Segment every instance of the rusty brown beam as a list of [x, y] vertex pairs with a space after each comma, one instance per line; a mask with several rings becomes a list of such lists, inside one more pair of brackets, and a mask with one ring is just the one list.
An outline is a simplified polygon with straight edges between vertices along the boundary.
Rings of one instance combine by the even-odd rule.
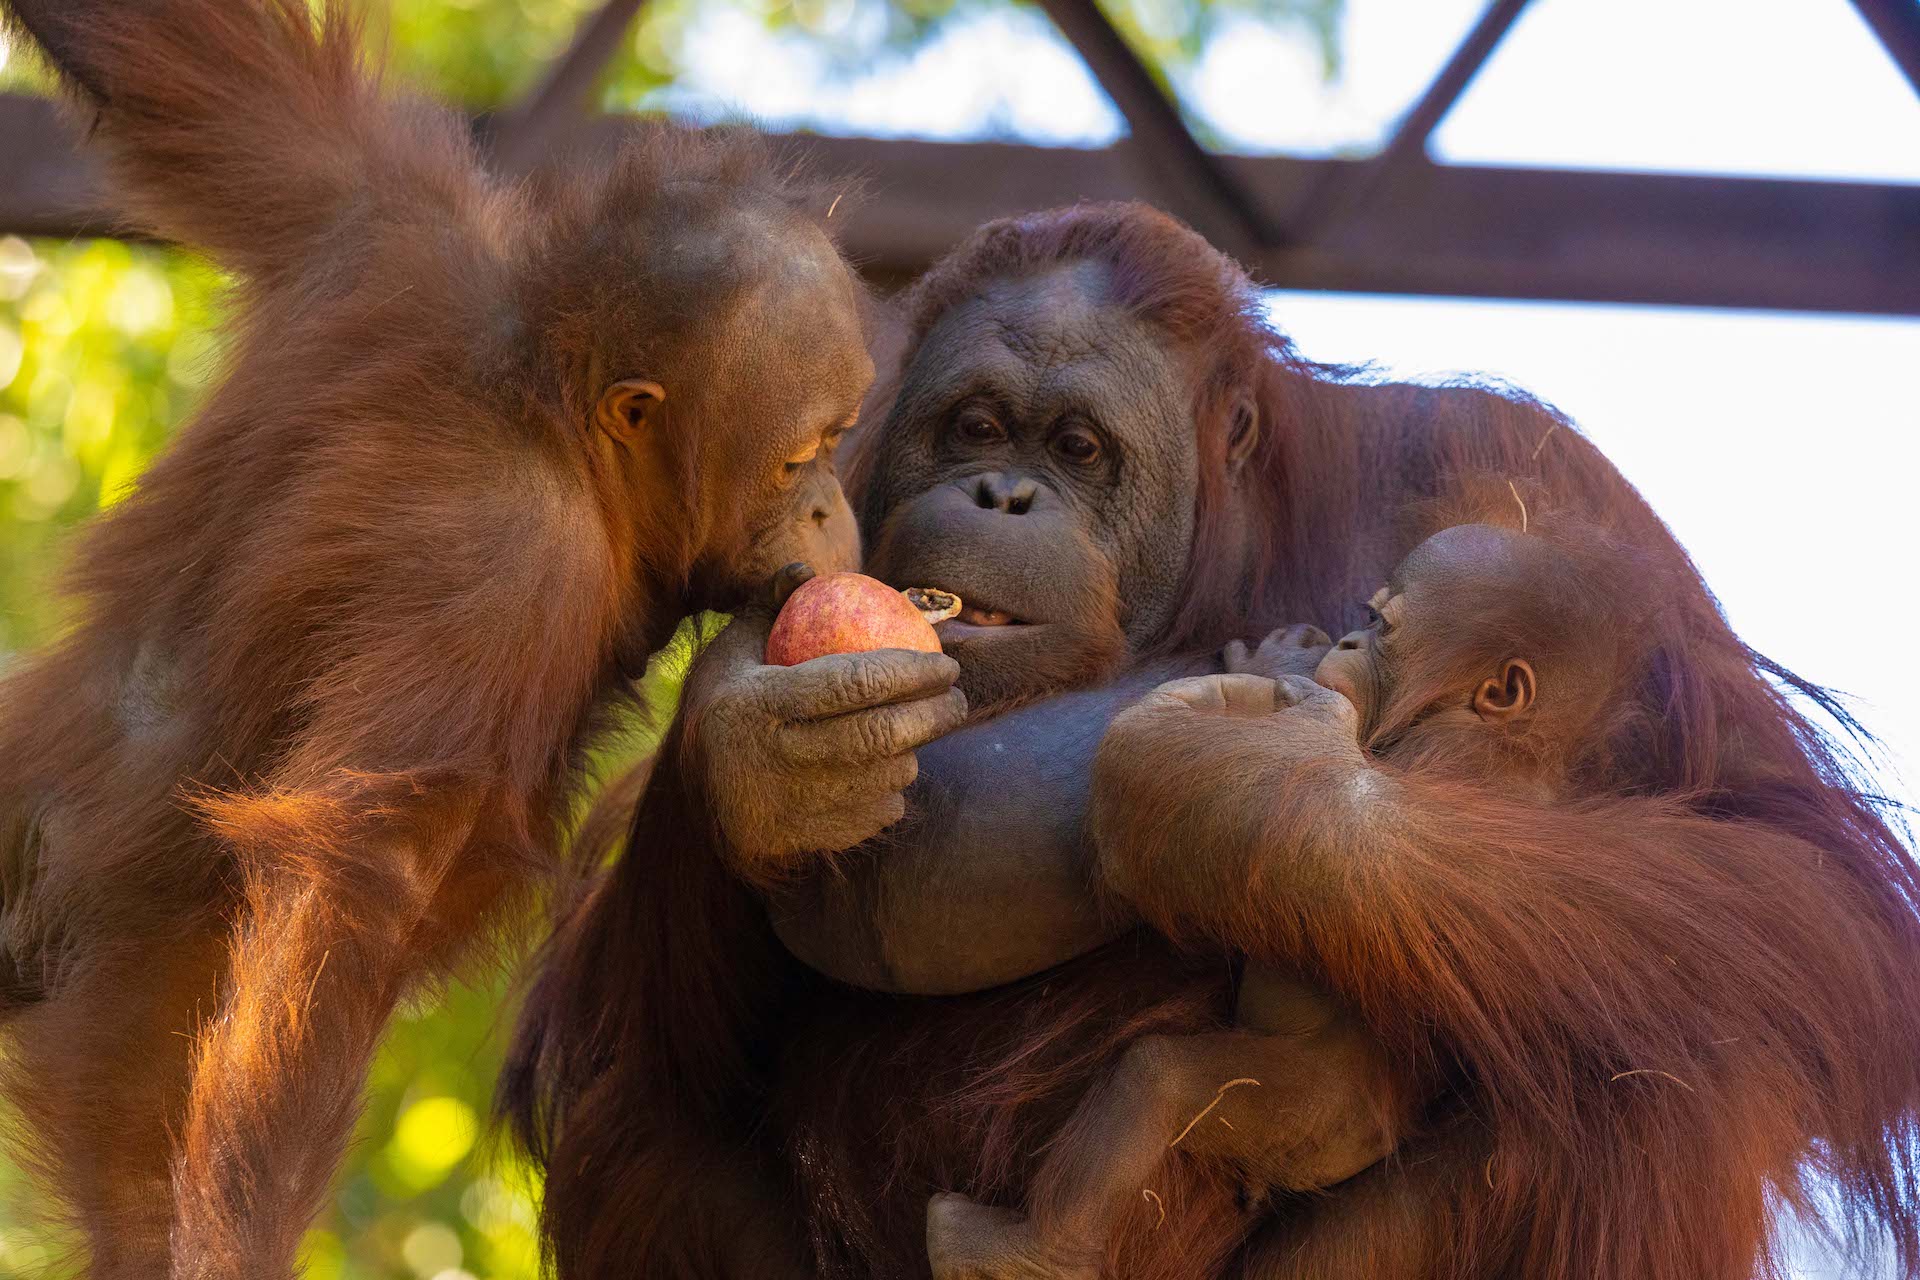
[[29, 235], [66, 236], [79, 234], [110, 235], [121, 230], [107, 201], [103, 176], [97, 164], [74, 149], [76, 126], [51, 101], [17, 95], [0, 95], [0, 230]]
[[[1306, 242], [1247, 255], [1247, 264], [1264, 282], [1284, 288], [1889, 314], [1920, 316], [1920, 186], [1425, 165], [1412, 170], [1392, 194]], [[892, 284], [916, 274], [984, 219], [1083, 200], [1148, 197], [1133, 141], [1101, 150], [789, 136], [780, 143], [808, 153], [817, 172], [859, 175], [871, 195], [842, 209], [834, 220], [850, 253], [874, 279]], [[0, 230], [61, 236], [111, 233], [117, 224], [94, 169], [45, 101], [0, 96]], [[1221, 157], [1235, 179], [1284, 219], [1326, 183], [1348, 181], [1364, 161]], [[585, 144], [611, 146], [646, 123], [635, 118], [602, 118], [591, 125]]]
[[1380, 155], [1384, 159], [1425, 154], [1431, 134], [1453, 108], [1524, 10], [1529, 0], [1494, 0], [1459, 44], [1417, 102], [1404, 114]]

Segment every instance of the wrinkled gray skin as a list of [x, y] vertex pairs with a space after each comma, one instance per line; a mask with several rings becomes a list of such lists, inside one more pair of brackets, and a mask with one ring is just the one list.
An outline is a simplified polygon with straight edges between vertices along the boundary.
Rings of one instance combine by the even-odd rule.
[[[1007, 611], [1031, 625], [987, 632], [949, 625], [942, 641], [963, 663], [962, 685], [977, 703], [988, 686], [1009, 694], [1033, 685], [1020, 671], [1030, 661], [1048, 661], [1062, 639], [1051, 627], [1109, 623], [1112, 603], [1095, 595], [1115, 591], [1126, 606], [1122, 626], [1128, 646], [1135, 649], [1162, 633], [1170, 619], [1191, 546], [1197, 479], [1186, 376], [1156, 328], [1101, 304], [1105, 269], [1083, 263], [1020, 281], [995, 283], [938, 319], [903, 376], [901, 393], [881, 429], [880, 448], [859, 514], [868, 542], [868, 570], [902, 585], [932, 585], [956, 592], [969, 604]], [[1082, 434], [1098, 443], [1098, 457], [1080, 462], [1067, 452]], [[975, 439], [984, 427], [998, 438]]]
[[[906, 371], [859, 514], [869, 548], [867, 570], [893, 584], [941, 587], [1026, 625], [940, 624], [947, 656], [892, 651], [830, 657], [785, 670], [760, 664], [766, 619], [743, 616], [695, 669], [688, 692], [705, 718], [694, 760], [720, 827], [749, 877], [779, 884], [769, 903], [776, 930], [795, 955], [833, 978], [879, 990], [934, 994], [983, 989], [1044, 969], [1116, 937], [1133, 923], [1125, 907], [1097, 897], [1083, 831], [1088, 768], [1109, 719], [1164, 680], [1222, 669], [1211, 656], [1158, 664], [1112, 684], [993, 714], [1049, 690], [1098, 685], [1122, 669], [1169, 626], [1191, 546], [1197, 485], [1189, 378], [1154, 327], [1101, 302], [1104, 269], [1083, 264], [1020, 280], [995, 282], [941, 318]], [[960, 709], [948, 685], [957, 677], [975, 721], [953, 733]], [[815, 855], [869, 843], [823, 871]], [[914, 819], [875, 841], [908, 810]]]
[[927, 745], [919, 752], [919, 781], [907, 795], [916, 819], [900, 832], [880, 837], [832, 872], [800, 876], [770, 895], [769, 912], [777, 934], [792, 953], [819, 972], [868, 989], [919, 994], [954, 994], [991, 987], [1053, 966], [1117, 936], [1135, 922], [1126, 904], [1098, 896], [1086, 828], [1087, 779], [1097, 747], [1112, 717], [1168, 679], [1219, 669], [1205, 658], [1140, 671], [1101, 689], [1072, 693], [967, 727]]
[[[804, 876], [782, 887], [769, 905], [776, 932], [791, 952], [822, 973], [870, 989], [917, 994], [956, 994], [993, 986], [1052, 966], [1110, 940], [1135, 922], [1125, 902], [1095, 895], [1092, 851], [1086, 836], [1087, 781], [1093, 757], [1112, 718], [1168, 680], [1222, 670], [1222, 664], [1203, 656], [1150, 663], [1098, 689], [1073, 692], [986, 720], [929, 743], [919, 754], [920, 783], [910, 793], [916, 824], [877, 840], [870, 856], [839, 873]], [[1317, 626], [1297, 625], [1275, 632], [1254, 649], [1235, 641], [1224, 652], [1224, 670], [1273, 676], [1309, 674], [1328, 649], [1328, 638]]]

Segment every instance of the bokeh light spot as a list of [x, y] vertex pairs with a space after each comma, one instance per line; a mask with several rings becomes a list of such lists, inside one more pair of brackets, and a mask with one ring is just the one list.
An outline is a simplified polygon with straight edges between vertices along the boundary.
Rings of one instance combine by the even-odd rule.
[[58, 454], [44, 454], [29, 472], [24, 486], [22, 508], [23, 514], [39, 513], [37, 518], [44, 518], [60, 508], [76, 490], [80, 472], [71, 460]]
[[129, 268], [114, 285], [106, 303], [107, 319], [113, 327], [128, 335], [139, 336], [170, 327], [173, 321], [173, 295], [165, 277], [150, 267], [142, 265]]
[[14, 301], [23, 297], [31, 286], [39, 270], [39, 261], [30, 243], [17, 235], [0, 236], [0, 301]]
[[300, 1253], [300, 1272], [305, 1280], [341, 1280], [345, 1269], [345, 1252], [341, 1240], [335, 1233], [322, 1229], [308, 1231], [302, 1242]]
[[25, 422], [16, 416], [0, 414], [0, 480], [10, 479], [17, 476], [23, 471], [30, 456], [32, 441]]
[[18, 373], [23, 359], [24, 347], [18, 332], [9, 325], [0, 322], [0, 390], [7, 388]]
[[409, 1267], [418, 1275], [425, 1278], [449, 1273], [460, 1265], [463, 1258], [463, 1249], [458, 1234], [446, 1224], [436, 1221], [427, 1221], [419, 1224], [408, 1233], [401, 1247], [402, 1256]]
[[413, 1103], [401, 1113], [386, 1151], [389, 1166], [401, 1183], [421, 1191], [438, 1184], [471, 1151], [478, 1134], [478, 1123], [472, 1106], [457, 1098], [437, 1095]]
[[68, 449], [77, 453], [110, 438], [114, 424], [117, 397], [121, 387], [118, 379], [100, 378], [77, 383], [68, 399], [63, 424], [63, 436]]

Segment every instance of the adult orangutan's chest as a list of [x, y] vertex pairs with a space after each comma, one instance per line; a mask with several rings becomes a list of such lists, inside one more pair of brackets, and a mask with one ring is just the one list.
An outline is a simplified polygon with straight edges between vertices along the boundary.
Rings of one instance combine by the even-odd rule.
[[[1089, 1088], [1105, 1077], [1126, 1047], [1143, 1034], [1185, 1033], [1226, 1024], [1231, 988], [1230, 964], [1222, 957], [1178, 956], [1157, 936], [1141, 931], [1053, 970], [996, 990], [958, 997], [888, 996], [816, 980], [795, 1004], [773, 1072], [772, 1135], [788, 1165], [824, 1276], [852, 1280], [919, 1274], [925, 1267], [925, 1206], [933, 1193], [955, 1189], [985, 1202], [1020, 1207], [1042, 1152]], [[1223, 1238], [1236, 1238], [1245, 1227], [1233, 1187], [1218, 1172], [1174, 1166], [1159, 1193], [1191, 1208], [1190, 1223], [1216, 1224]], [[1196, 1278], [1189, 1259], [1214, 1250], [1179, 1232], [1127, 1240], [1128, 1276]]]

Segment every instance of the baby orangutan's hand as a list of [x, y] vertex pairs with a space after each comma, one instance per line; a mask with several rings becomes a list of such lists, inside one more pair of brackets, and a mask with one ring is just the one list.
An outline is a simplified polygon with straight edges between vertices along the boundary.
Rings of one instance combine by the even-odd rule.
[[1180, 708], [1225, 716], [1257, 718], [1279, 715], [1291, 724], [1313, 721], [1339, 731], [1348, 741], [1357, 736], [1358, 714], [1352, 703], [1341, 694], [1301, 675], [1284, 675], [1274, 679], [1246, 674], [1226, 674], [1183, 678], [1160, 685], [1139, 706], [1143, 708]]
[[1318, 627], [1310, 624], [1296, 623], [1274, 630], [1252, 651], [1243, 641], [1235, 640], [1226, 645], [1221, 655], [1227, 672], [1277, 678], [1284, 675], [1311, 676], [1331, 646], [1330, 636]]

